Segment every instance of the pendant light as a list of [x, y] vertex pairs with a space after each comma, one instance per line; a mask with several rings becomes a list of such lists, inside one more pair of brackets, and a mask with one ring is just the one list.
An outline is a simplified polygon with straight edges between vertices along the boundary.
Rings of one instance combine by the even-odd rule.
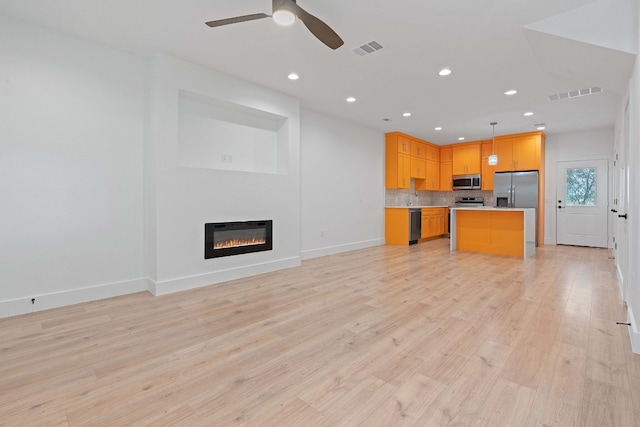
[[495, 155], [495, 126], [498, 122], [491, 122], [490, 124], [492, 127], [492, 153], [488, 158], [488, 165], [493, 166], [497, 165], [498, 163], [498, 157], [496, 153]]

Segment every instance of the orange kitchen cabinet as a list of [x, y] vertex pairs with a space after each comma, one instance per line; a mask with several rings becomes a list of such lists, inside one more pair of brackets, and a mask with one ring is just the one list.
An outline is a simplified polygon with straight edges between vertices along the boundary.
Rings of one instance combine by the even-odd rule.
[[452, 191], [452, 163], [453, 159], [452, 148], [451, 146], [440, 148], [440, 175], [439, 184], [440, 191]]
[[426, 170], [427, 172], [426, 177], [427, 189], [433, 191], [440, 191], [440, 164], [438, 161], [428, 160], [426, 162]]
[[410, 154], [414, 157], [425, 159], [426, 157], [427, 148], [427, 144], [424, 143], [415, 139], [411, 139], [410, 144], [411, 150]]
[[482, 143], [481, 178], [481, 190], [492, 191], [494, 187], [494, 174], [496, 170], [496, 166], [492, 166], [488, 164], [488, 158], [492, 153], [492, 141], [485, 141]]
[[396, 133], [391, 133], [386, 135], [386, 160], [385, 183], [386, 188], [393, 189], [410, 189], [411, 173], [410, 139], [402, 134]]
[[508, 171], [516, 171], [539, 170], [542, 159], [543, 147], [543, 138], [540, 132], [526, 134], [512, 135], [501, 137], [496, 137], [496, 153], [498, 156], [498, 164], [495, 170], [499, 172]]
[[450, 146], [446, 146], [448, 147], [442, 147], [440, 150], [440, 160], [442, 163], [447, 162], [452, 162], [453, 160], [452, 147]]
[[421, 238], [429, 238], [441, 236], [445, 234], [445, 208], [422, 208], [422, 217]]
[[434, 145], [426, 144], [426, 159], [432, 161], [440, 162], [440, 148]]
[[426, 168], [426, 163], [424, 158], [420, 158], [411, 156], [410, 161], [411, 172], [410, 174], [411, 178], [425, 179], [427, 175]]
[[481, 144], [477, 141], [476, 143], [460, 144], [456, 144], [452, 146], [452, 153], [453, 157], [452, 166], [452, 175], [475, 174], [481, 174], [481, 167], [480, 163], [481, 159]]
[[397, 145], [397, 149], [398, 153], [410, 155], [411, 151], [411, 140], [408, 136], [402, 135], [398, 135], [396, 136], [397, 140], [396, 145]]
[[409, 208], [385, 208], [385, 243], [388, 245], [400, 245], [409, 246]]
[[452, 162], [444, 162], [440, 164], [440, 191], [452, 191]]

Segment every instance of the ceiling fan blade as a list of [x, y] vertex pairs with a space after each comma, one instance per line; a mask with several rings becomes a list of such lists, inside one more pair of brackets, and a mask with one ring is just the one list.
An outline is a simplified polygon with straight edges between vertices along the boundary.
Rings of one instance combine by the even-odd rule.
[[321, 20], [307, 12], [295, 3], [295, 1], [291, 1], [296, 12], [297, 17], [301, 20], [311, 33], [315, 35], [319, 40], [332, 49], [336, 49], [343, 45], [344, 42], [337, 33]]
[[271, 16], [263, 13], [259, 13], [257, 14], [253, 14], [218, 20], [206, 22], [209, 27], [215, 27], [254, 20], [270, 17]]

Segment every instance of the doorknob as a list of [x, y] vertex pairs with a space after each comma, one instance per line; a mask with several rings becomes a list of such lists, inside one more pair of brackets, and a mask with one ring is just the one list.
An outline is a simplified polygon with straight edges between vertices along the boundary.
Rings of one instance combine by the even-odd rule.
[[560, 209], [564, 208], [561, 206], [556, 207], [559, 209]]
[[613, 209], [611, 209], [611, 212], [615, 213], [619, 212], [617, 210]]
[[619, 218], [622, 218], [627, 219], [627, 214], [621, 214], [623, 215], [618, 215]]

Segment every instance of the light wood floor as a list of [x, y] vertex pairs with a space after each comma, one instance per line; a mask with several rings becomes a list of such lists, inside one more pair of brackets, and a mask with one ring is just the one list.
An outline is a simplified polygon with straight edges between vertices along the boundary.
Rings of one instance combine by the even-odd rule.
[[305, 261], [302, 267], [161, 297], [142, 293], [0, 320], [0, 426], [166, 425], [171, 426], [493, 426], [640, 426], [640, 356], [631, 353], [627, 328], [614, 322], [625, 320], [625, 312], [617, 291], [613, 263], [607, 250], [548, 246], [539, 249], [534, 260], [449, 251], [447, 238], [408, 248], [383, 246]]

